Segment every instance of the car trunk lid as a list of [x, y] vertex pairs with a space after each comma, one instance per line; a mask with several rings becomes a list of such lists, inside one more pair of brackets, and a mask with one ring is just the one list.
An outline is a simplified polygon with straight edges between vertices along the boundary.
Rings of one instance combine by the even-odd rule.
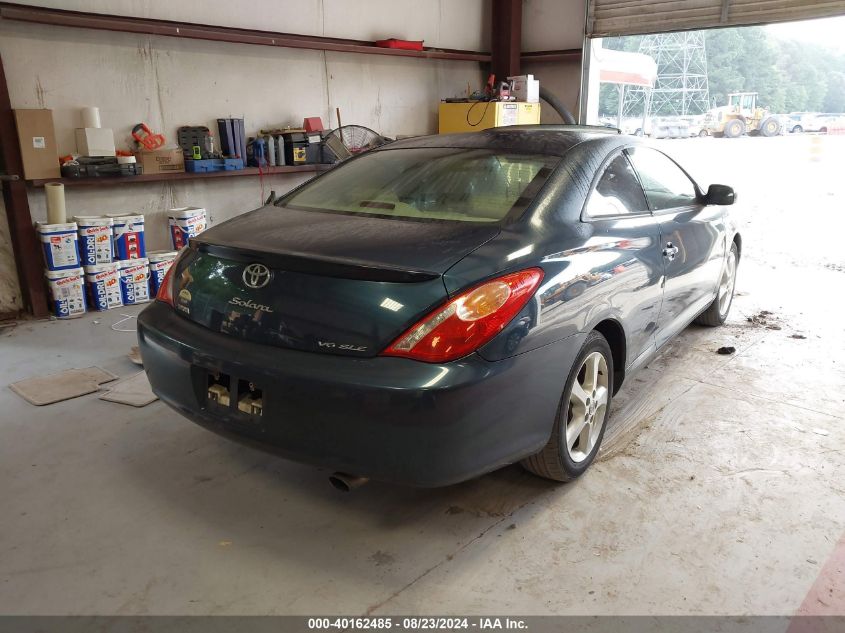
[[184, 317], [227, 336], [299, 350], [358, 356], [374, 356], [419, 318], [448, 298], [441, 274], [466, 255], [499, 233], [497, 226], [452, 222], [422, 222], [266, 207], [211, 229], [192, 241], [191, 254], [181, 262], [174, 278], [175, 306]]

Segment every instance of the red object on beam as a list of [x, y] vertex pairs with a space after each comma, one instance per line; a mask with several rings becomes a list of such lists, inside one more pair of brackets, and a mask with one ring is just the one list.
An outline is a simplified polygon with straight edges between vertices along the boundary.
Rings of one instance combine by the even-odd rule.
[[423, 41], [412, 41], [393, 38], [388, 39], [380, 40], [375, 41], [375, 45], [379, 47], [397, 49], [423, 51]]
[[307, 133], [318, 132], [323, 131], [324, 129], [321, 117], [306, 117], [303, 123], [303, 127]]

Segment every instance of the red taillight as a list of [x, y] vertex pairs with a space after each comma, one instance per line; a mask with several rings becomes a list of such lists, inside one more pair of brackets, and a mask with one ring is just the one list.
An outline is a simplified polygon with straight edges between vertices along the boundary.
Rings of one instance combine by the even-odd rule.
[[176, 266], [177, 257], [166, 272], [156, 296], [156, 300], [174, 306], [173, 287], [173, 277]]
[[527, 303], [543, 277], [543, 271], [536, 267], [494, 279], [469, 289], [435, 310], [396, 339], [381, 355], [400, 356], [427, 362], [448, 362], [462, 357], [477, 349], [498, 334]]

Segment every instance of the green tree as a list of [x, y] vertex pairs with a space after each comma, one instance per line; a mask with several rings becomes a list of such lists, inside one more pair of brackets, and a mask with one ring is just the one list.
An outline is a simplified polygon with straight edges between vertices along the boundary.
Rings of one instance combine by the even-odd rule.
[[[717, 106], [727, 105], [727, 94], [734, 92], [755, 92], [759, 94], [758, 103], [773, 112], [818, 111], [836, 113], [845, 111], [845, 56], [818, 45], [774, 38], [762, 27], [740, 27], [708, 30], [705, 34], [708, 68], [708, 80], [711, 104]], [[608, 84], [601, 87], [600, 98], [600, 116], [615, 116], [618, 108], [618, 93], [615, 85]], [[606, 38], [603, 43], [605, 48], [637, 52], [643, 36], [626, 37]]]
[[841, 113], [845, 112], [845, 72], [838, 72], [834, 71], [829, 77], [827, 85], [827, 90], [823, 104], [823, 108], [825, 112], [836, 113]]

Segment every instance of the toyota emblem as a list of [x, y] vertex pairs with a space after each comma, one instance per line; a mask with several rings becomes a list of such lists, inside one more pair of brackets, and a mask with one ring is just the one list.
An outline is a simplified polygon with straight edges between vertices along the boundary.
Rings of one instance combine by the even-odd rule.
[[253, 289], [259, 289], [265, 287], [270, 281], [272, 277], [272, 271], [266, 266], [259, 263], [254, 263], [247, 266], [243, 272], [242, 278], [246, 286]]

